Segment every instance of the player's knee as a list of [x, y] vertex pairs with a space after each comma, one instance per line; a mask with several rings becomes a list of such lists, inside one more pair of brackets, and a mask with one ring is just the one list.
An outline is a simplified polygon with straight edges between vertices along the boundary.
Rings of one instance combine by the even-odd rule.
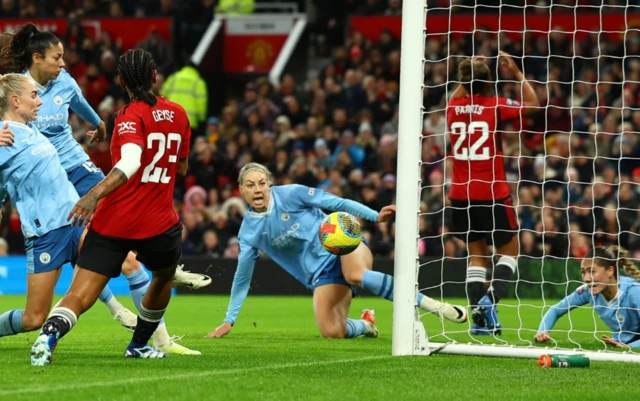
[[346, 326], [334, 325], [330, 325], [326, 326], [320, 327], [320, 331], [323, 338], [330, 339], [341, 339], [346, 337], [347, 331]]
[[137, 259], [135, 254], [133, 252], [129, 252], [123, 264], [122, 265], [122, 274], [126, 275], [130, 275], [136, 272], [142, 268], [141, 264], [140, 263]]
[[25, 311], [22, 317], [23, 326], [25, 331], [33, 331], [38, 329], [42, 327], [48, 315], [46, 311], [39, 311], [33, 312], [29, 311]]
[[365, 270], [368, 270], [363, 266], [360, 268], [355, 268], [349, 269], [343, 272], [344, 277], [348, 284], [352, 286], [360, 286]]

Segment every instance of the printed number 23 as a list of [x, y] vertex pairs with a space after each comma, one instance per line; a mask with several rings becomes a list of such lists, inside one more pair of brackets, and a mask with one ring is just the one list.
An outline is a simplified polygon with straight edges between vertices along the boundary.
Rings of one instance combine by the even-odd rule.
[[[473, 121], [468, 126], [463, 122], [455, 122], [451, 124], [451, 130], [453, 134], [460, 135], [454, 145], [454, 158], [458, 160], [469, 160], [473, 161], [486, 160], [490, 159], [490, 154], [488, 146], [483, 146], [489, 138], [489, 126], [487, 122], [481, 121]], [[478, 133], [481, 135], [474, 140], [471, 136]], [[468, 140], [467, 135], [470, 137]]]
[[169, 155], [168, 160], [169, 163], [177, 163], [178, 158], [177, 154], [179, 151], [182, 137], [178, 134], [174, 133], [169, 133], [167, 137], [162, 133], [151, 133], [147, 138], [147, 149], [154, 149], [154, 142], [159, 142], [158, 150], [154, 156], [151, 163], [144, 169], [141, 181], [143, 183], [160, 183], [167, 184], [171, 181], [171, 176], [167, 176], [168, 168], [156, 167], [156, 165], [164, 155], [165, 149], [173, 152], [175, 154]]

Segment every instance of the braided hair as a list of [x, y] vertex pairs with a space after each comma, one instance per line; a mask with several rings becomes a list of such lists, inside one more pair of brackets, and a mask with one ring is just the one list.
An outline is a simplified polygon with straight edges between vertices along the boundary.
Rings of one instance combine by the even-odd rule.
[[60, 39], [50, 32], [40, 32], [33, 23], [28, 23], [11, 35], [11, 42], [0, 50], [0, 59], [6, 71], [16, 73], [21, 73], [30, 67], [34, 61], [32, 57], [34, 52], [44, 58], [46, 54], [47, 49], [60, 43]]
[[157, 99], [155, 95], [150, 93], [153, 83], [153, 74], [156, 69], [156, 65], [150, 52], [140, 49], [127, 50], [129, 51], [120, 56], [118, 64], [118, 72], [124, 83], [132, 95], [132, 100], [139, 100], [153, 106], [157, 103]]

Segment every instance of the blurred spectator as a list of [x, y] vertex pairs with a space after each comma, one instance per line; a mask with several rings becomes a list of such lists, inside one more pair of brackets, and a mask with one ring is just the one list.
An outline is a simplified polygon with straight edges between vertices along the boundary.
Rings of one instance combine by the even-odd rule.
[[208, 92], [206, 82], [201, 78], [197, 68], [194, 64], [189, 63], [178, 71], [168, 76], [164, 84], [161, 89], [160, 94], [168, 99], [177, 103], [183, 107], [187, 113], [189, 120], [192, 129], [197, 131], [206, 118], [208, 99]]
[[220, 0], [216, 8], [216, 12], [229, 15], [235, 15], [250, 14], [254, 12], [255, 8], [255, 0]]

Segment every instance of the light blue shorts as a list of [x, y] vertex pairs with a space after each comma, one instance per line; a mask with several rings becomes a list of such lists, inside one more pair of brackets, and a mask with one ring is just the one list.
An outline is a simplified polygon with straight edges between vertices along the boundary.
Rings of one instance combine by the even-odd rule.
[[25, 244], [27, 260], [27, 273], [30, 274], [49, 272], [57, 269], [68, 262], [74, 265], [78, 254], [78, 248], [84, 227], [72, 226], [65, 226], [52, 231], [40, 237], [25, 238]]

